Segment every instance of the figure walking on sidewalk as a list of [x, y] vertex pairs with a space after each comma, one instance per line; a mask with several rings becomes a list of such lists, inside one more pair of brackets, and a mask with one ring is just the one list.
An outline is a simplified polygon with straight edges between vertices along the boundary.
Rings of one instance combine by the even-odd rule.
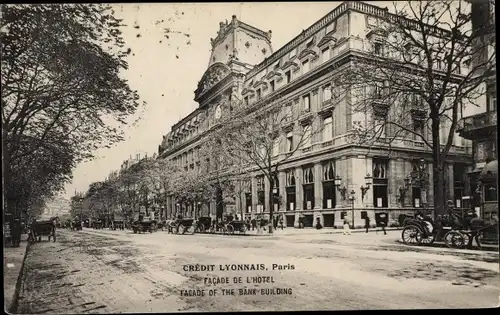
[[370, 219], [368, 215], [366, 215], [365, 218], [365, 224], [366, 232], [364, 233], [368, 233], [370, 226]]
[[344, 219], [343, 226], [343, 235], [351, 235], [350, 227], [349, 222], [347, 219]]

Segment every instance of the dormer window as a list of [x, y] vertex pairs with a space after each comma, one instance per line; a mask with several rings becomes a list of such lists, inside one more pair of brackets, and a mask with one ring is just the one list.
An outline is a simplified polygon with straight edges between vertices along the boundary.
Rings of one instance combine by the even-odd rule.
[[220, 118], [222, 114], [221, 106], [219, 104], [218, 107], [217, 105], [215, 109], [215, 113], [214, 115], [215, 119], [220, 119]]
[[302, 65], [303, 73], [307, 73], [310, 69], [310, 65], [309, 60], [304, 60], [306, 61], [302, 62]]
[[313, 38], [306, 44], [306, 48], [309, 48], [313, 46], [314, 44], [314, 38]]
[[270, 86], [271, 92], [274, 92], [275, 90], [275, 84], [274, 80], [272, 81], [270, 81]]
[[329, 47], [324, 49], [321, 52], [321, 61], [324, 62], [325, 62], [330, 59], [330, 49]]
[[257, 89], [256, 93], [257, 91], [257, 100], [260, 100], [262, 95], [261, 89]]
[[374, 48], [374, 54], [379, 56], [383, 56], [384, 54], [384, 45], [380, 42], [374, 42], [373, 46]]

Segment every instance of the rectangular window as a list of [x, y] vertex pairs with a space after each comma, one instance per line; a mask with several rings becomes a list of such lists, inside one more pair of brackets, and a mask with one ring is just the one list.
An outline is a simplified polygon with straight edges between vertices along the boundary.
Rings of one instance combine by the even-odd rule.
[[332, 117], [328, 117], [323, 119], [323, 141], [328, 141], [332, 139], [333, 135], [332, 121]]
[[291, 121], [292, 119], [292, 104], [287, 104], [285, 108], [285, 111], [284, 116], [285, 114], [284, 120], [287, 121]]
[[424, 121], [420, 119], [414, 119], [413, 124], [413, 140], [417, 141], [421, 141], [422, 139], [419, 135], [423, 136], [424, 130]]
[[305, 95], [304, 97], [303, 95], [303, 110], [307, 112], [311, 111], [310, 110], [310, 97], [309, 95]]
[[323, 102], [328, 101], [332, 98], [332, 92], [331, 87], [332, 86], [328, 85], [323, 88]]
[[271, 92], [274, 92], [275, 90], [275, 84], [274, 80], [269, 82], [271, 83], [270, 84]]
[[321, 53], [321, 60], [323, 63], [329, 60], [330, 58], [330, 48], [325, 48], [327, 49], [323, 49]]
[[288, 71], [285, 73], [286, 81], [287, 84], [291, 82], [291, 71]]
[[274, 156], [278, 156], [280, 152], [279, 144], [280, 144], [279, 138], [275, 138], [273, 142], [272, 154], [273, 158]]
[[304, 125], [303, 136], [303, 147], [306, 148], [310, 147], [312, 142], [311, 131], [311, 125], [306, 125], [305, 127]]
[[384, 49], [383, 44], [379, 42], [375, 42], [374, 45], [374, 53], [379, 56], [383, 56], [384, 54]]
[[307, 73], [310, 69], [310, 64], [308, 60], [307, 60], [302, 63], [302, 67], [303, 71], [302, 72], [303, 74]]
[[287, 148], [288, 152], [289, 152], [293, 151], [294, 147], [293, 140], [293, 133], [288, 133], [287, 136]]
[[250, 97], [246, 96], [245, 95], [244, 100], [245, 105], [249, 105], [249, 98]]
[[257, 92], [257, 100], [260, 100], [261, 98], [261, 89], [258, 89]]

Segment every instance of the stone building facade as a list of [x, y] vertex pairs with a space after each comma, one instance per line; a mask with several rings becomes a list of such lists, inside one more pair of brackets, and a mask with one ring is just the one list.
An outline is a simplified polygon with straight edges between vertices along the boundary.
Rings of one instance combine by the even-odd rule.
[[[487, 217], [494, 213], [498, 218], [498, 201], [497, 178], [498, 169], [497, 154], [497, 110], [496, 71], [487, 74], [481, 88], [487, 91], [477, 106], [460, 121], [459, 132], [461, 136], [473, 141], [473, 169], [469, 174], [472, 188], [477, 190], [471, 205], [479, 210], [481, 216]], [[482, 35], [477, 39], [475, 51], [479, 54], [473, 60], [474, 66], [482, 66], [487, 59], [496, 64], [495, 49], [496, 36], [495, 19], [495, 2], [490, 0], [481, 0], [479, 1], [471, 1], [472, 25], [474, 29], [482, 31]]]
[[[420, 141], [412, 137], [399, 138], [391, 144], [391, 150], [382, 145], [371, 146], [353, 144], [352, 137], [355, 120], [374, 119], [350, 110], [348, 93], [335, 88], [333, 78], [349, 70], [349, 58], [357, 53], [370, 49], [374, 44], [373, 29], [370, 21], [378, 15], [388, 13], [384, 9], [360, 2], [344, 2], [274, 53], [271, 44], [271, 31], [264, 32], [233, 17], [230, 23], [221, 23], [217, 37], [211, 40], [212, 50], [209, 65], [195, 92], [195, 99], [199, 104], [198, 108], [171, 128], [159, 148], [159, 157], [170, 159], [187, 170], [196, 168], [199, 147], [204, 135], [224, 112], [221, 101], [236, 99], [249, 104], [263, 102], [272, 98], [288, 110], [298, 113], [296, 121], [290, 122], [290, 128], [280, 136], [286, 139], [278, 149], [277, 155], [298, 141], [297, 135], [306, 125], [317, 131], [307, 145], [280, 167], [274, 192], [282, 198], [275, 206], [276, 213], [284, 216], [286, 226], [297, 226], [299, 217], [304, 216], [306, 226], [312, 226], [317, 217], [325, 227], [341, 226], [345, 217], [357, 227], [364, 225], [364, 216], [369, 216], [373, 224], [377, 212], [389, 212], [390, 224], [396, 222], [398, 214], [424, 207], [433, 208], [433, 189], [422, 190], [414, 186], [403, 192], [404, 178], [418, 167], [420, 160], [424, 158], [429, 179], [432, 184], [432, 164], [431, 151]], [[457, 200], [457, 206], [462, 207], [462, 197], [469, 194], [466, 175], [470, 170], [470, 143], [457, 135], [449, 156], [446, 185], [448, 199]], [[235, 203], [236, 212], [247, 218], [268, 213], [268, 181], [256, 170], [250, 170], [252, 181], [241, 195], [242, 202]], [[199, 215], [214, 214], [215, 204], [209, 204], [193, 210]], [[177, 211], [175, 200], [170, 200], [167, 206], [167, 214]]]

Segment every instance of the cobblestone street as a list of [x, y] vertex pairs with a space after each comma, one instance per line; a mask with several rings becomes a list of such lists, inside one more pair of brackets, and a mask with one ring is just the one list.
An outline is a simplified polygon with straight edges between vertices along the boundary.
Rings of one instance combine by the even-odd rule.
[[[401, 231], [389, 231], [388, 235], [357, 233], [351, 235], [331, 234], [256, 236], [243, 237], [214, 235], [174, 235], [161, 231], [150, 234], [134, 234], [130, 231], [86, 230], [80, 232], [58, 231], [58, 241], [35, 243], [30, 247], [26, 260], [17, 313], [45, 314], [191, 311], [304, 310], [324, 309], [343, 310], [347, 309], [446, 308], [491, 307], [498, 305], [499, 292], [498, 253], [478, 251], [465, 251], [405, 246], [396, 243]], [[220, 271], [219, 265], [264, 263], [268, 270], [254, 271]], [[232, 284], [234, 276], [242, 276], [245, 283], [246, 277], [269, 276], [275, 283], [247, 284]], [[216, 264], [214, 271], [185, 271], [183, 265]], [[205, 277], [229, 277], [230, 284], [207, 285]], [[291, 289], [292, 294], [274, 295], [261, 294], [264, 288]], [[205, 290], [205, 296], [181, 296], [182, 290]], [[256, 295], [240, 295], [238, 288], [257, 288]], [[273, 265], [294, 266], [294, 270], [272, 270]], [[235, 289], [235, 295], [222, 295], [222, 288]], [[209, 289], [218, 289], [217, 296], [208, 296]]]

